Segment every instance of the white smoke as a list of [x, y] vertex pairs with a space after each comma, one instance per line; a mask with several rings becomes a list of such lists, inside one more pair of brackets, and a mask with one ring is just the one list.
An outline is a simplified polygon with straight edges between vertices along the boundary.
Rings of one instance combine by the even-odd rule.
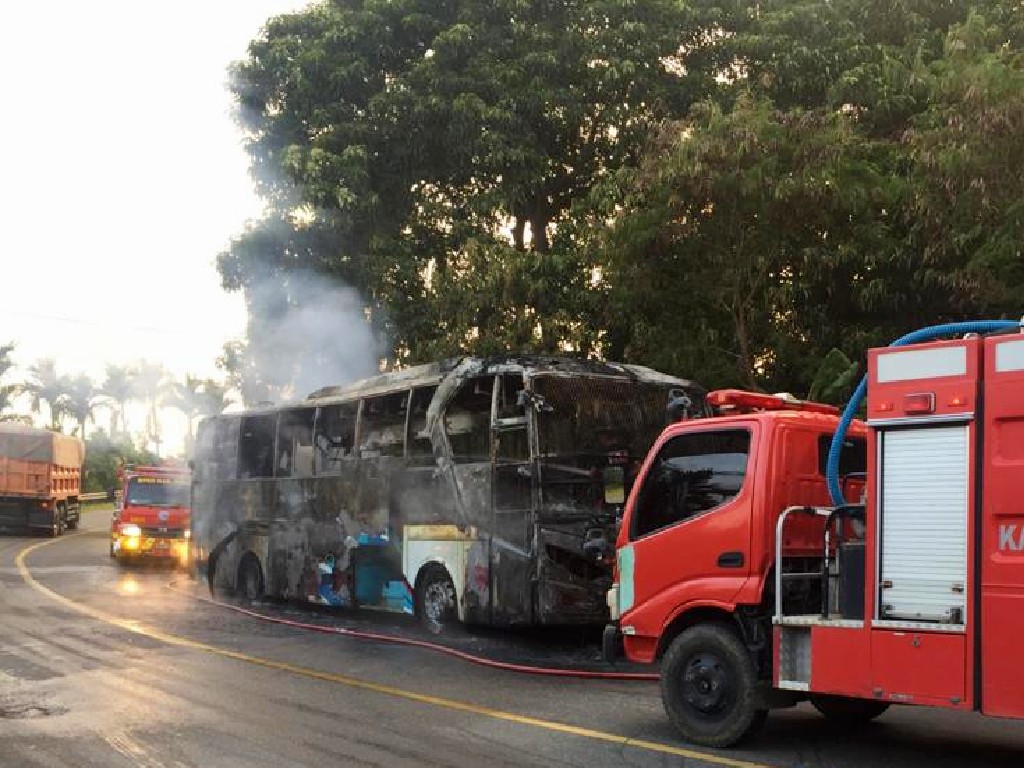
[[352, 288], [307, 271], [274, 272], [261, 279], [247, 284], [245, 291], [249, 311], [248, 338], [244, 361], [246, 374], [265, 386], [270, 399], [299, 399], [324, 386], [347, 384], [378, 372], [385, 345], [371, 327], [367, 302]]

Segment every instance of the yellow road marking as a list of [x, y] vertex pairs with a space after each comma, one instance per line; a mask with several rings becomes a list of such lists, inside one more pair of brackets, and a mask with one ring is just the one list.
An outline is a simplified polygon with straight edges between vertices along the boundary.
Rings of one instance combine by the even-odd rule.
[[15, 564], [21, 576], [27, 585], [49, 598], [70, 609], [102, 622], [170, 645], [196, 650], [266, 668], [446, 709], [468, 713], [545, 730], [642, 750], [682, 757], [728, 768], [770, 768], [767, 765], [619, 735], [612, 733], [517, 714], [470, 703], [420, 693], [369, 681], [250, 655], [172, 634], [77, 603], [43, 585], [33, 577], [25, 562], [26, 557], [35, 550], [55, 543], [61, 539], [52, 539], [23, 548], [16, 557]]

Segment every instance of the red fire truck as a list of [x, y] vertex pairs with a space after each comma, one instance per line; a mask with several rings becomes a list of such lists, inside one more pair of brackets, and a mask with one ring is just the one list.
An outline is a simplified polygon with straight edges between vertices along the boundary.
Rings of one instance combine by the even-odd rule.
[[190, 531], [190, 472], [180, 467], [129, 466], [119, 472], [120, 488], [111, 528], [110, 556], [116, 558], [119, 564], [131, 560], [150, 558], [175, 561], [183, 565], [187, 562]]
[[[877, 349], [868, 353], [867, 422], [843, 420], [831, 407], [752, 393], [720, 390], [707, 396], [718, 416], [670, 425], [652, 448], [627, 503], [618, 539], [616, 581], [608, 596], [613, 622], [606, 631], [606, 653], [622, 647], [633, 662], [661, 661], [662, 698], [668, 715], [686, 740], [710, 746], [730, 746], [757, 730], [769, 710], [808, 699], [826, 717], [852, 722], [871, 720], [893, 704], [918, 704], [1024, 719], [1024, 670], [1015, 651], [1024, 631], [1024, 335], [1018, 331]], [[825, 481], [830, 452], [844, 487]], [[835, 495], [857, 499], [849, 505]]]

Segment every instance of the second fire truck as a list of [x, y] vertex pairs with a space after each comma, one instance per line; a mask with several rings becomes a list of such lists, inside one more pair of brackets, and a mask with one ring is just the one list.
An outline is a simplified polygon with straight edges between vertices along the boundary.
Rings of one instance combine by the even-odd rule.
[[120, 563], [147, 558], [185, 564], [188, 558], [190, 529], [190, 472], [186, 469], [177, 467], [129, 466], [119, 472], [120, 485], [118, 501], [111, 528], [110, 554]]

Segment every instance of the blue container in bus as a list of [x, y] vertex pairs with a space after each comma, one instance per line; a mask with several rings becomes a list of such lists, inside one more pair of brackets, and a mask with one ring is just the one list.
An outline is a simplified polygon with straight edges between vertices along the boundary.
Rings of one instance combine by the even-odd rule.
[[368, 562], [355, 566], [355, 593], [357, 602], [364, 605], [377, 605], [381, 602], [384, 585], [389, 578], [383, 563], [373, 562]]
[[382, 595], [386, 604], [389, 609], [406, 613], [413, 614], [413, 597], [410, 589], [403, 579], [386, 582], [383, 589]]

